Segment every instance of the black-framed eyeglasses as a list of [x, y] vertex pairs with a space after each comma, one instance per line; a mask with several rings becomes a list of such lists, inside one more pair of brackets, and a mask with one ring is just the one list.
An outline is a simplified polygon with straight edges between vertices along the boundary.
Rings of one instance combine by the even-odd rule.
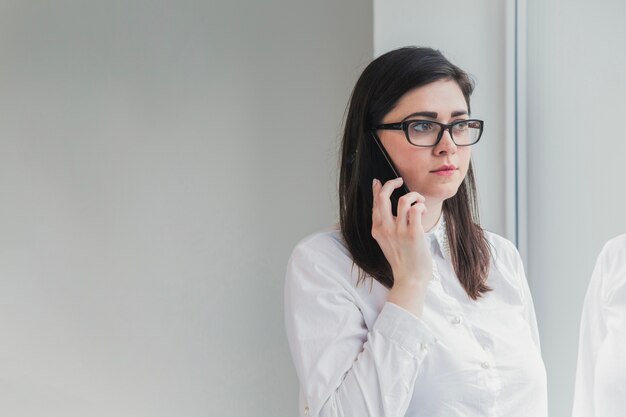
[[443, 131], [448, 130], [453, 141], [458, 146], [469, 146], [478, 142], [483, 132], [484, 121], [476, 119], [470, 119], [466, 120], [460, 120], [447, 124], [442, 123], [430, 120], [407, 120], [402, 122], [377, 125], [374, 130], [400, 130], [404, 131], [407, 141], [413, 145], [423, 147], [433, 147], [437, 145], [443, 136]]

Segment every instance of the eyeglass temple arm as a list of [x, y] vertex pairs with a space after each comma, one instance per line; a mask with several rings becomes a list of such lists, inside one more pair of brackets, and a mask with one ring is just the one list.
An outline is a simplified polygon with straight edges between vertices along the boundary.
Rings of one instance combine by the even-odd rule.
[[375, 129], [382, 129], [399, 130], [403, 130], [403, 123], [393, 123], [389, 124], [382, 124], [375, 126]]

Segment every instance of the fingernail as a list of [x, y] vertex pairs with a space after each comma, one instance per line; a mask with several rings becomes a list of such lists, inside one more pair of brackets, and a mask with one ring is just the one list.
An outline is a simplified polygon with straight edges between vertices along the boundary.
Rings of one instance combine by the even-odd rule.
[[376, 185], [377, 181], [377, 180], [375, 177], [372, 182], [372, 187], [374, 187]]

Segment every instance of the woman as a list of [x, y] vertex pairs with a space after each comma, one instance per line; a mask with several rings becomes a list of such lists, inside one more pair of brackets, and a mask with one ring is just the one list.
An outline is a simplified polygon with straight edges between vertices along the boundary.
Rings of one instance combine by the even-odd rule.
[[[345, 124], [340, 177], [340, 230], [328, 230], [308, 237], [296, 246], [288, 263], [285, 292], [285, 315], [288, 339], [301, 386], [301, 415], [327, 417], [475, 416], [538, 417], [547, 416], [545, 370], [540, 355], [538, 335], [532, 301], [518, 252], [510, 242], [478, 227], [470, 147], [481, 138], [482, 121], [470, 119], [469, 99], [474, 86], [469, 76], [434, 49], [413, 47], [394, 50], [374, 60], [364, 71], [354, 88]], [[401, 177], [384, 183], [372, 177], [382, 155], [377, 149], [377, 140], [383, 146]], [[398, 199], [396, 216], [392, 210], [392, 192], [404, 185], [411, 191]]]
[[606, 243], [597, 260], [589, 285], [585, 299], [581, 322], [578, 361], [573, 412], [573, 417], [622, 417], [626, 408], [626, 358], [624, 354], [626, 347], [626, 233], [613, 239]]

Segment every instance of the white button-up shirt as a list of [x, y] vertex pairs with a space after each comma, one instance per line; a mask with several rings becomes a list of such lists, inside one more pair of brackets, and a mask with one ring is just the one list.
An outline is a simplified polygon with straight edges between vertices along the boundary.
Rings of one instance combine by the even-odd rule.
[[417, 317], [387, 300], [388, 290], [375, 280], [357, 285], [358, 271], [337, 229], [320, 232], [305, 239], [296, 246], [288, 263], [285, 290], [285, 317], [288, 340], [300, 383], [300, 415], [312, 417], [496, 417], [547, 417], [546, 376], [540, 353], [538, 333], [533, 305], [520, 257], [514, 245], [504, 238], [488, 232], [486, 236], [492, 248], [492, 262], [487, 284], [493, 289], [477, 301], [470, 299], [454, 273], [445, 232], [445, 223], [442, 219], [427, 236], [433, 258], [433, 278], [427, 290], [422, 318]]
[[626, 412], [626, 233], [611, 240], [606, 244], [598, 257], [588, 288], [584, 304], [581, 322], [579, 348], [573, 412], [573, 417], [623, 417]]

